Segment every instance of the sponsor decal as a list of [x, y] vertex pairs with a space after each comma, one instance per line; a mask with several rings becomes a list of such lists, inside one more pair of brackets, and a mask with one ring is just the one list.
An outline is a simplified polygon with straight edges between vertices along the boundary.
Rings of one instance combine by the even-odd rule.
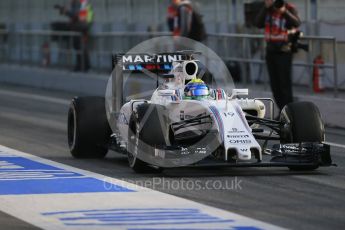
[[237, 129], [237, 128], [233, 128], [229, 131], [227, 132], [230, 133], [243, 133], [246, 131], [240, 130]]
[[233, 139], [240, 138], [244, 139], [242, 138], [250, 138], [250, 136], [248, 135], [227, 135], [227, 137]]
[[187, 148], [182, 147], [181, 150], [181, 155], [189, 155], [190, 153], [189, 149]]
[[236, 114], [233, 112], [225, 112], [224, 115], [226, 117], [232, 117]]
[[282, 146], [281, 150], [286, 153], [304, 152], [307, 152], [308, 150], [306, 148], [294, 146], [288, 145], [282, 145]]
[[230, 140], [228, 141], [232, 144], [250, 144], [251, 142], [251, 140], [243, 140], [239, 139], [241, 140]]
[[[171, 63], [177, 61], [182, 61], [183, 59], [182, 55], [174, 54], [159, 54], [155, 56], [144, 54], [142, 55], [123, 55], [122, 58], [122, 63], [125, 64], [144, 63], [149, 63], [153, 64], [155, 63], [159, 64], [164, 63]], [[153, 59], [156, 57], [156, 60]]]
[[181, 155], [197, 154], [204, 154], [204, 155], [208, 153], [208, 151], [206, 147], [194, 147], [186, 148], [182, 147], [181, 150]]
[[194, 150], [195, 154], [207, 154], [207, 149], [203, 147], [199, 147], [197, 148], [196, 148], [195, 152]]

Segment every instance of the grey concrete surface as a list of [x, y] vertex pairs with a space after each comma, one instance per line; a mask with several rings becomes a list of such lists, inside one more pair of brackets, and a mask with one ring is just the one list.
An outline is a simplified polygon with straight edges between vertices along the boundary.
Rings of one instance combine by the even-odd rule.
[[35, 226], [33, 226], [30, 224], [26, 222], [20, 220], [14, 217], [2, 212], [0, 212], [0, 217], [1, 229], [7, 230], [11, 229], [20, 230], [35, 230], [40, 229]]
[[[314, 172], [292, 172], [285, 168], [217, 169], [172, 169], [166, 170], [159, 174], [135, 174], [127, 165], [127, 158], [110, 151], [106, 158], [97, 160], [89, 159], [78, 160], [71, 157], [67, 147], [66, 126], [66, 119], [69, 100], [74, 94], [1, 84], [0, 89], [0, 144], [62, 163], [108, 176], [140, 184], [156, 181], [155, 185], [147, 186], [154, 189], [223, 209], [280, 226], [292, 229], [343, 229], [345, 225], [343, 214], [345, 210], [345, 187], [344, 183], [345, 175], [344, 165], [345, 161], [344, 147], [331, 147], [333, 160], [339, 167], [322, 168]], [[212, 186], [204, 189], [177, 189], [167, 186], [167, 182], [180, 181], [183, 180], [188, 181], [194, 184], [199, 183], [204, 186], [209, 181], [218, 181], [222, 184], [230, 183], [235, 180], [241, 180], [241, 188], [218, 189]], [[326, 141], [345, 145], [345, 130], [327, 128]], [[15, 219], [7, 219], [5, 214], [0, 213], [0, 227], [12, 220], [11, 229], [21, 229], [22, 224], [28, 228], [33, 227]]]
[[77, 93], [84, 93], [96, 95], [104, 95], [106, 85], [109, 78], [110, 77], [105, 74], [74, 72], [66, 70], [49, 69], [34, 67], [22, 66], [16, 65], [0, 64], [0, 82], [35, 87], [43, 89], [61, 90], [62, 91]]

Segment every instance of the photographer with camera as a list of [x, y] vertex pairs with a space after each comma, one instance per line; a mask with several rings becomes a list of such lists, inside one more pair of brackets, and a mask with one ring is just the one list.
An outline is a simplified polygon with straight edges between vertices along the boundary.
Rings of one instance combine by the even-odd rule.
[[282, 0], [265, 0], [265, 4], [258, 15], [256, 20], [258, 28], [265, 28], [265, 39], [267, 44], [266, 49], [266, 62], [269, 75], [271, 88], [276, 102], [280, 110], [287, 104], [293, 101], [292, 84], [291, 74], [292, 72], [292, 61], [294, 50], [294, 45], [292, 39], [299, 33], [298, 28], [300, 26], [301, 22], [298, 16], [297, 11], [293, 5]]
[[185, 37], [201, 42], [206, 39], [206, 33], [205, 26], [203, 22], [202, 16], [190, 0], [171, 0], [171, 3], [168, 8], [167, 15], [167, 22], [169, 30], [172, 32], [173, 36], [181, 36]]

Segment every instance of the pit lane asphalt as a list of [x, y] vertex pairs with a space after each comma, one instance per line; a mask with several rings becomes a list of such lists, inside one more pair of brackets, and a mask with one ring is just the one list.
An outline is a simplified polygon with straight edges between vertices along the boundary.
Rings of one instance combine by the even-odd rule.
[[[314, 172], [292, 172], [285, 168], [209, 169], [170, 169], [158, 174], [135, 174], [127, 165], [126, 158], [110, 151], [105, 159], [97, 160], [78, 160], [71, 158], [66, 141], [66, 116], [68, 108], [68, 101], [74, 96], [69, 93], [49, 91], [1, 84], [0, 89], [0, 144], [12, 148], [72, 166], [139, 184], [144, 184], [154, 189], [223, 209], [280, 226], [292, 229], [343, 229], [345, 225], [345, 219], [343, 215], [345, 211], [345, 147], [331, 147], [331, 153], [334, 161], [339, 167], [322, 168]], [[0, 212], [0, 229], [35, 229], [34, 226]], [[333, 143], [345, 145], [345, 130], [335, 129], [327, 129], [326, 140]], [[174, 183], [182, 184], [182, 179], [195, 189], [188, 190], [185, 186], [175, 189]], [[213, 182], [223, 185], [227, 185], [229, 189], [218, 189]], [[240, 181], [240, 186], [231, 188], [231, 182]], [[204, 186], [211, 183], [211, 186], [201, 189], [195, 184]], [[170, 188], [167, 181], [172, 182]]]

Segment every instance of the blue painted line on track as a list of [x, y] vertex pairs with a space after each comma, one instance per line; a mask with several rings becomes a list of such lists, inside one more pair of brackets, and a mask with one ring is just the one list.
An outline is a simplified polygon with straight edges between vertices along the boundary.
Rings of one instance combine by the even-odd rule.
[[195, 212], [199, 212], [199, 210], [197, 209], [192, 208], [188, 209], [189, 208], [184, 209], [178, 208], [138, 208], [132, 209], [134, 208], [129, 208], [127, 209], [100, 209], [82, 210], [64, 211], [52, 212], [48, 212], [41, 214], [44, 215], [52, 215], [65, 214], [80, 213], [84, 214], [85, 213], [91, 213], [110, 212], [123, 212], [127, 211], [131, 213], [141, 211], [150, 211], [150, 212], [154, 211], [163, 212], [163, 211], [168, 212], [174, 212], [176, 211], [181, 213], [182, 212], [188, 212], [186, 213]]
[[[111, 226], [118, 227], [122, 226], [129, 230], [197, 230], [195, 229], [204, 230], [209, 229], [210, 224], [215, 226], [212, 230], [260, 230], [260, 228], [253, 226], [240, 226], [235, 224], [235, 220], [222, 218], [205, 213], [198, 209], [192, 208], [127, 208], [125, 209], [97, 209], [61, 211], [41, 213], [44, 216], [49, 216], [58, 220], [66, 226], [79, 226], [92, 227]], [[187, 227], [183, 225], [189, 225]]]
[[47, 164], [42, 163], [23, 157], [8, 157], [0, 157], [0, 195], [14, 195], [37, 194], [68, 193], [108, 192], [134, 192], [132, 190], [91, 177], [63, 169]]
[[18, 166], [18, 169], [14, 168], [15, 169], [6, 169], [6, 167], [0, 167], [0, 172], [5, 171], [3, 170], [9, 171], [16, 170], [20, 170], [19, 168], [19, 167], [23, 168], [21, 170], [29, 170], [27, 169], [34, 170], [62, 170], [60, 169], [50, 165], [45, 164], [31, 160], [26, 158], [20, 157], [0, 157], [0, 161], [8, 162], [9, 163], [15, 165], [13, 166]]
[[199, 209], [157, 209], [153, 208], [143, 209], [134, 209], [120, 209], [98, 210], [88, 210], [68, 211], [44, 213], [41, 215], [54, 217], [58, 219], [66, 226], [113, 226], [138, 225], [142, 226], [155, 225], [177, 225], [200, 224], [211, 224], [232, 223], [235, 221], [231, 219], [224, 219], [201, 212]]

